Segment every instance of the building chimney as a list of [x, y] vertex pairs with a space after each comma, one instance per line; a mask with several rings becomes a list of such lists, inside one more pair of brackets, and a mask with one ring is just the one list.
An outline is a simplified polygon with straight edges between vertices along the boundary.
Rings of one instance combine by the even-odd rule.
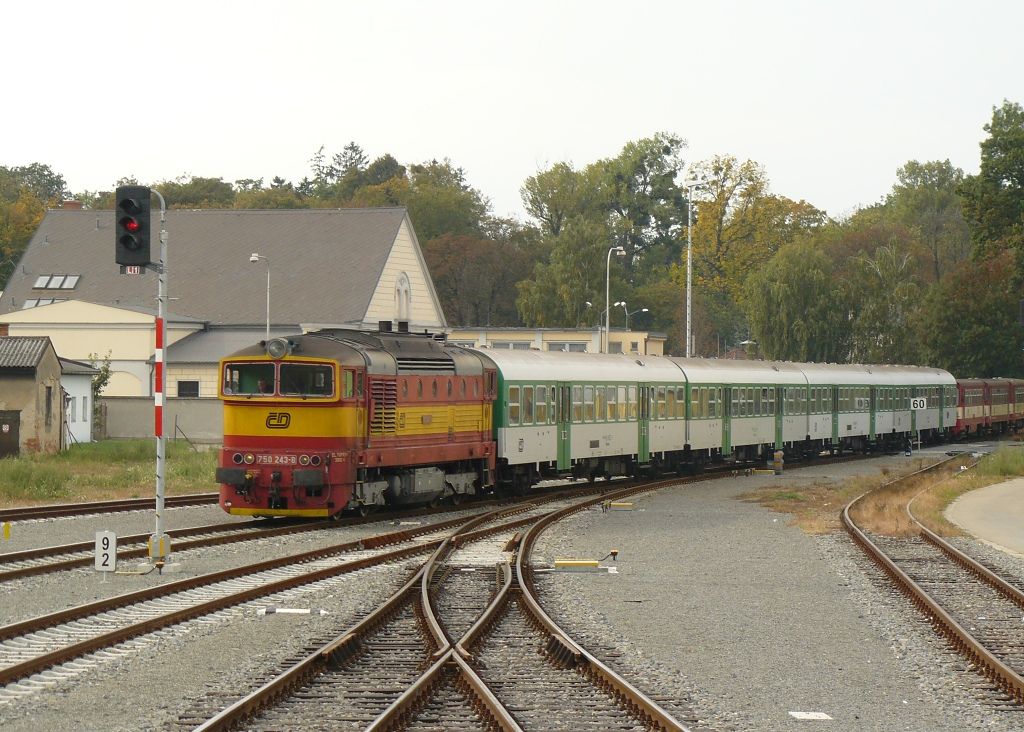
[[83, 210], [83, 204], [81, 201], [73, 200], [63, 200], [60, 207], [64, 210]]

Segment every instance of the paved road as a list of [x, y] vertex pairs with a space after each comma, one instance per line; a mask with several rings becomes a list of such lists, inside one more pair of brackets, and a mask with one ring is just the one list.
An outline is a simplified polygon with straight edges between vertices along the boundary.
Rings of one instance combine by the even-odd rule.
[[1017, 478], [973, 491], [960, 497], [948, 507], [945, 513], [946, 518], [972, 535], [1002, 550], [1024, 557], [1024, 478]]

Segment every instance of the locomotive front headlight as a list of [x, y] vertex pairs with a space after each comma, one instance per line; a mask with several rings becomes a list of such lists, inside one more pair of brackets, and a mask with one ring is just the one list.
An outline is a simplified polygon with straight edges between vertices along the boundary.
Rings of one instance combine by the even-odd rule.
[[300, 455], [298, 459], [299, 464], [305, 466], [310, 464], [310, 457], [307, 455]]
[[310, 461], [311, 465], [315, 466], [319, 466], [322, 462], [321, 457], [317, 455], [313, 455], [310, 459]]
[[237, 465], [241, 465], [243, 461], [243, 457], [241, 453], [234, 453], [232, 456], [232, 462]]
[[266, 342], [266, 350], [268, 355], [274, 359], [279, 359], [289, 354], [291, 350], [291, 343], [287, 339], [281, 338], [275, 338]]
[[252, 453], [248, 453], [244, 455], [244, 463], [248, 465], [252, 465], [255, 461], [255, 457]]

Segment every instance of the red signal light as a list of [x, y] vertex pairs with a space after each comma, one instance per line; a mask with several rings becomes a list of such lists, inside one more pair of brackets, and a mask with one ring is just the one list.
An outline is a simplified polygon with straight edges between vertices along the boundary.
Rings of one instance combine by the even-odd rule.
[[130, 217], [124, 217], [119, 222], [120, 226], [127, 231], [131, 233], [135, 233], [139, 231], [140, 227], [140, 223], [137, 219]]

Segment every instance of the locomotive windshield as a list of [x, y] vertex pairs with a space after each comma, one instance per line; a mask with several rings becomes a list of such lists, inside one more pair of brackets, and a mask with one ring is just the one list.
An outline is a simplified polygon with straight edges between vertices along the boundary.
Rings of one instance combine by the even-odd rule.
[[224, 371], [223, 394], [228, 395], [265, 395], [274, 393], [275, 371], [273, 363], [232, 363], [226, 365]]
[[279, 380], [276, 373], [274, 363], [230, 363], [225, 366], [223, 389], [224, 395], [237, 395], [254, 396], [279, 394], [290, 397], [331, 397], [334, 392], [333, 367], [327, 364], [280, 363]]
[[282, 363], [280, 367], [280, 394], [290, 396], [333, 396], [333, 370], [330, 365], [321, 364]]

